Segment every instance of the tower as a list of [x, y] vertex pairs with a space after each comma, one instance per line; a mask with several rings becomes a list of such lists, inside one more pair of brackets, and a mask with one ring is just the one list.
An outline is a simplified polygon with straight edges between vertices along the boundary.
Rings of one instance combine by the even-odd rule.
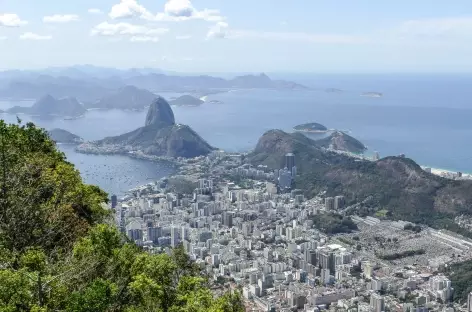
[[292, 169], [295, 165], [295, 155], [292, 153], [287, 153], [285, 156], [285, 166], [288, 170], [288, 171], [292, 172]]

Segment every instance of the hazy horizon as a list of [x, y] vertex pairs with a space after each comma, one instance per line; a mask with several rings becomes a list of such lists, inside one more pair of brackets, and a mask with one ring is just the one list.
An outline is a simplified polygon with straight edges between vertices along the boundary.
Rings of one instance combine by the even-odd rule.
[[155, 68], [185, 73], [285, 72], [306, 73], [472, 73], [471, 44], [472, 16], [463, 13], [472, 11], [472, 2], [465, 0], [459, 0], [452, 3], [436, 0], [374, 2], [366, 0], [321, 2], [313, 1], [290, 2], [281, 0], [239, 1], [205, 0], [196, 1], [182, 0], [142, 0], [64, 1], [44, 0], [39, 7], [34, 0], [4, 0], [0, 5], [0, 69], [33, 69], [49, 67], [65, 67], [74, 64], [93, 64], [99, 66], [119, 68]]

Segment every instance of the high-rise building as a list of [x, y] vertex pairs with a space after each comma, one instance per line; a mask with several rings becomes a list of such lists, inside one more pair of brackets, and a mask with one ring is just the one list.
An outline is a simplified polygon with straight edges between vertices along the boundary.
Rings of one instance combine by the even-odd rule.
[[179, 228], [177, 227], [171, 227], [171, 247], [176, 247], [179, 243], [180, 242], [179, 237]]
[[292, 172], [292, 169], [295, 165], [295, 155], [292, 153], [287, 153], [285, 156], [285, 167], [286, 167], [288, 171]]
[[337, 210], [341, 209], [343, 208], [345, 203], [345, 199], [344, 196], [336, 196], [334, 199], [334, 209]]
[[370, 306], [373, 312], [381, 312], [385, 310], [385, 303], [384, 298], [380, 295], [376, 293], [374, 293], [371, 295], [370, 302]]
[[117, 197], [116, 195], [112, 195], [111, 198], [111, 208], [114, 209], [117, 205]]
[[467, 306], [467, 310], [468, 312], [472, 312], [472, 293], [471, 291], [468, 295]]
[[325, 209], [328, 211], [333, 210], [335, 206], [334, 205], [335, 200], [334, 199], [333, 197], [329, 197], [325, 198]]
[[228, 227], [232, 227], [233, 225], [233, 214], [231, 212], [225, 211], [224, 211], [222, 215], [223, 220], [223, 224]]

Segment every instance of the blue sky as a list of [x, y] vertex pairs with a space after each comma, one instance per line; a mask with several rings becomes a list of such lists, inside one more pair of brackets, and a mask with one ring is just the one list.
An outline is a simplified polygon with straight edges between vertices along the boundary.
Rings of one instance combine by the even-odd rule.
[[328, 73], [413, 72], [472, 72], [472, 0], [397, 0], [393, 1], [353, 0], [131, 0], [0, 0], [0, 69], [19, 69], [88, 64], [123, 68], [136, 67], [153, 67], [184, 72], [305, 72]]

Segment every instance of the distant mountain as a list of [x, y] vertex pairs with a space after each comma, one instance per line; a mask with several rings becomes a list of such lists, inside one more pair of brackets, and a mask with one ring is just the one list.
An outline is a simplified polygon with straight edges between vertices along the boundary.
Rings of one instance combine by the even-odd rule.
[[377, 210], [386, 209], [391, 217], [408, 221], [422, 223], [438, 228], [446, 226], [454, 228], [453, 216], [457, 213], [465, 213], [472, 214], [472, 181], [465, 180], [461, 181], [445, 179], [426, 172], [411, 159], [399, 157], [387, 157], [375, 162], [357, 159], [335, 153], [322, 150], [316, 142], [299, 133], [288, 134], [280, 130], [270, 130], [260, 138], [254, 151], [248, 155], [248, 160], [256, 165], [264, 164], [274, 169], [282, 168], [285, 153], [295, 153], [295, 162], [299, 175], [296, 180], [296, 187], [306, 190], [306, 195], [311, 197], [325, 190], [327, 196], [344, 195], [348, 204], [361, 204], [350, 212], [362, 215], [373, 215]]
[[74, 79], [67, 77], [56, 77], [45, 75], [42, 75], [31, 78], [16, 79], [8, 82], [4, 87], [0, 89], [0, 98], [14, 100], [37, 99], [45, 94], [49, 94], [57, 98], [70, 97], [74, 97], [83, 101], [91, 101], [96, 100], [105, 96], [117, 89], [124, 86], [121, 81], [116, 81], [108, 80], [104, 81], [93, 79]]
[[355, 154], [363, 153], [367, 149], [364, 144], [363, 144], [358, 140], [341, 131], [334, 131], [329, 137], [316, 141], [316, 144], [323, 147], [346, 152], [357, 153]]
[[51, 69], [42, 71], [24, 72], [19, 71], [5, 72], [0, 72], [0, 98], [17, 100], [38, 98], [45, 93], [57, 97], [73, 96], [84, 102], [95, 102], [104, 97], [112, 95], [116, 90], [130, 85], [155, 92], [161, 92], [165, 91], [187, 93], [200, 93], [207, 94], [217, 91], [224, 91], [232, 89], [281, 89], [288, 90], [308, 88], [294, 82], [279, 80], [273, 80], [265, 74], [239, 76], [232, 79], [226, 79], [204, 75], [195, 76], [167, 75], [158, 70], [146, 69], [132, 69], [124, 71], [113, 69], [103, 69], [97, 70], [93, 67], [73, 67], [69, 68]]
[[168, 102], [172, 106], [197, 106], [202, 104], [205, 102], [202, 100], [197, 98], [190, 95], [184, 95]]
[[214, 149], [193, 130], [188, 126], [175, 124], [175, 118], [169, 103], [164, 99], [160, 97], [153, 101], [149, 108], [145, 122], [145, 126], [125, 134], [113, 137], [109, 137], [102, 140], [87, 143], [78, 147], [78, 152], [95, 153], [126, 153], [134, 151], [140, 151], [148, 155], [174, 157], [185, 157], [190, 158], [208, 154]]
[[13, 114], [22, 113], [31, 115], [52, 116], [77, 117], [82, 115], [87, 111], [82, 104], [80, 104], [76, 98], [69, 97], [60, 99], [57, 99], [50, 95], [44, 96], [34, 103], [32, 107], [24, 107], [16, 106], [8, 110], [7, 112]]
[[121, 88], [111, 94], [106, 96], [95, 102], [91, 102], [84, 104], [88, 108], [111, 109], [143, 109], [151, 103], [158, 96], [148, 90], [140, 89], [134, 86], [127, 86], [122, 88]]
[[57, 143], [78, 144], [83, 142], [82, 138], [68, 131], [61, 129], [56, 129], [58, 128], [48, 131], [48, 135], [49, 135], [51, 139]]

